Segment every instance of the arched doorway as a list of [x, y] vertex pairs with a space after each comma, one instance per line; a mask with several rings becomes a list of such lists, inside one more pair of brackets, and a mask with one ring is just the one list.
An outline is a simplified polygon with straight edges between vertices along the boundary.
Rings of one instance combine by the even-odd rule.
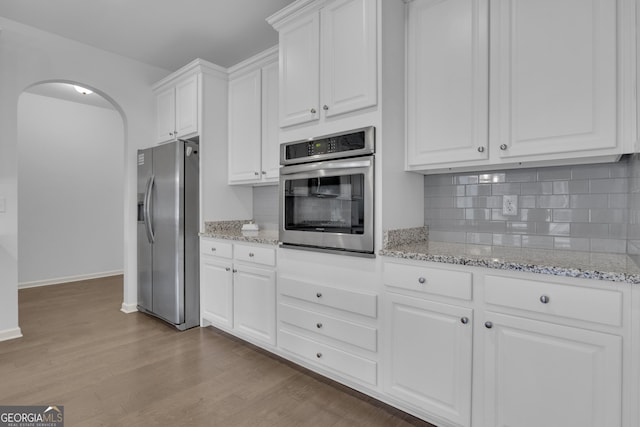
[[[18, 287], [31, 287], [73, 281], [122, 273], [124, 269], [124, 251], [125, 155], [124, 116], [116, 103], [103, 93], [80, 83], [64, 81], [47, 81], [30, 86], [20, 96], [18, 104]], [[92, 93], [76, 91], [73, 84], [89, 89]]]

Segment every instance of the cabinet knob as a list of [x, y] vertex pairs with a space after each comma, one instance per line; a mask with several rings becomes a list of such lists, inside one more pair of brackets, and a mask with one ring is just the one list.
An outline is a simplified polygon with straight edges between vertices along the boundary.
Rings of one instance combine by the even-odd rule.
[[250, 256], [248, 257], [252, 257], [250, 258], [254, 257], [254, 253], [250, 252], [248, 255]]
[[492, 322], [488, 321], [486, 322], [484, 323], [486, 324], [484, 324], [487, 329], [491, 329], [493, 326]]
[[215, 246], [214, 248], [213, 246], [211, 249], [212, 252], [215, 252], [216, 250]]
[[320, 329], [323, 327], [323, 324], [319, 322], [319, 323], [316, 324], [316, 326], [319, 330]]
[[259, 172], [255, 171], [254, 174], [256, 176], [260, 175], [259, 174]]
[[469, 320], [467, 317], [462, 317], [460, 320], [462, 324], [466, 324], [464, 325], [468, 324]]
[[310, 111], [311, 114], [316, 114], [316, 110], [315, 108], [311, 108]]
[[500, 147], [500, 149], [504, 151], [505, 149], [506, 151], [508, 147], [507, 144], [501, 144]]
[[316, 292], [316, 297], [319, 298], [323, 297], [322, 296], [322, 293], [318, 292], [317, 294]]
[[421, 285], [422, 284], [426, 283], [426, 279], [423, 277], [419, 277], [418, 281]]
[[264, 175], [266, 175], [266, 171], [264, 171], [260, 172]]
[[323, 110], [327, 111], [329, 108], [329, 106], [325, 104], [324, 106], [323, 104]]
[[237, 269], [233, 269], [233, 273], [237, 273], [238, 270]]
[[540, 302], [544, 304], [545, 304], [549, 303], [550, 299], [548, 296], [544, 295], [543, 294], [540, 298]]
[[232, 269], [230, 267], [226, 267], [225, 269], [226, 271], [230, 271]]
[[483, 146], [479, 146], [477, 149], [478, 152], [483, 153], [485, 151], [485, 147]]
[[316, 353], [316, 357], [319, 358], [323, 357], [322, 356], [322, 354], [323, 353], [320, 352]]

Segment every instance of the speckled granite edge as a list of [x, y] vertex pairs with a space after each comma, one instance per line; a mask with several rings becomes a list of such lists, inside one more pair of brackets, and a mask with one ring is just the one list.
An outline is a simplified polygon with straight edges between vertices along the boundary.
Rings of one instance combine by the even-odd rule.
[[384, 248], [407, 244], [420, 242], [428, 240], [428, 226], [412, 228], [391, 230], [383, 232], [383, 246]]
[[254, 243], [278, 246], [278, 231], [264, 230], [244, 232], [241, 229], [243, 224], [247, 223], [251, 220], [240, 220], [238, 221], [227, 221], [205, 222], [205, 231], [199, 234], [200, 237], [204, 237]]
[[385, 246], [378, 255], [396, 258], [489, 268], [510, 271], [517, 271], [576, 278], [591, 279], [634, 284], [640, 284], [640, 270], [628, 256], [615, 254], [598, 254], [579, 252], [485, 246], [440, 242], [426, 241]]

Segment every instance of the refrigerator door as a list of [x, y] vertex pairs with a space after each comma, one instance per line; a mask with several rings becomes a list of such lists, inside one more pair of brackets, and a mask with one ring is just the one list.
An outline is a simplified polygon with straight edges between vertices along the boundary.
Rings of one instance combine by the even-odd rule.
[[137, 302], [138, 306], [148, 311], [152, 311], [152, 261], [153, 247], [152, 242], [148, 235], [149, 225], [149, 219], [148, 214], [151, 208], [151, 205], [148, 192], [151, 181], [153, 170], [153, 149], [138, 150], [138, 170], [137, 193], [137, 239], [138, 247], [137, 251], [138, 255], [138, 295]]
[[178, 141], [155, 147], [153, 155], [153, 169], [154, 183], [151, 194], [152, 206], [152, 226], [154, 234], [153, 253], [153, 279], [152, 312], [156, 315], [174, 324], [180, 324], [184, 322], [184, 168], [184, 144]]

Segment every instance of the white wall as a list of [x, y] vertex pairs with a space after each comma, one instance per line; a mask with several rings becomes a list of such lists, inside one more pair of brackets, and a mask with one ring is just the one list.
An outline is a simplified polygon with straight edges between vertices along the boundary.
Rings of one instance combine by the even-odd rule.
[[122, 119], [118, 111], [24, 92], [20, 97], [18, 107], [18, 279], [21, 287], [46, 283], [53, 283], [119, 272], [123, 270], [123, 208], [124, 132]]
[[19, 95], [30, 85], [47, 81], [72, 81], [100, 93], [113, 102], [124, 119], [125, 159], [124, 244], [125, 248], [124, 259], [125, 283], [123, 309], [135, 308], [136, 296], [136, 167], [135, 158], [137, 147], [153, 145], [154, 113], [154, 99], [151, 89], [151, 85], [170, 73], [166, 70], [154, 67], [23, 25], [0, 17], [0, 128], [2, 132], [0, 139], [0, 206], [6, 201], [5, 212], [0, 211], [0, 340], [18, 337], [21, 333], [18, 323], [18, 301], [17, 296], [18, 270], [17, 147], [17, 109]]

